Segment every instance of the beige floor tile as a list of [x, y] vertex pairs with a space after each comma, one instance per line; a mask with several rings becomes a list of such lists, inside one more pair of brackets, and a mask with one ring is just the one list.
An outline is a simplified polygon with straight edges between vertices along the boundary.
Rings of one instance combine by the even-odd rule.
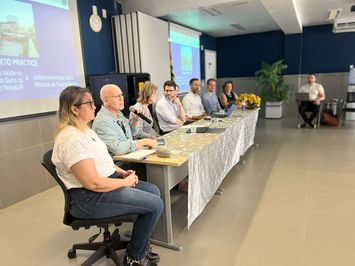
[[347, 212], [355, 214], [355, 191], [353, 190], [342, 189], [323, 187], [315, 188], [317, 187], [312, 186], [310, 193], [310, 210], [321, 211], [335, 214], [340, 213]]
[[271, 171], [270, 170], [270, 175], [268, 179], [268, 185], [271, 186], [276, 186], [280, 183], [283, 184], [298, 185], [309, 186], [311, 185], [311, 181], [309, 175], [306, 173], [310, 172], [303, 169], [300, 169], [280, 167], [273, 167]]
[[355, 255], [354, 251], [355, 233], [355, 215], [337, 215], [319, 212], [309, 212], [309, 221], [307, 243], [307, 266], [332, 266], [336, 265], [349, 266], [355, 265]]
[[266, 266], [305, 265], [306, 224], [306, 211], [301, 209], [269, 204], [261, 204], [246, 237], [237, 260], [233, 265], [244, 266], [257, 266], [261, 265]]
[[308, 174], [312, 188], [316, 188], [315, 189], [319, 188], [338, 189], [343, 190], [341, 189], [355, 191], [355, 171], [354, 174], [342, 174], [326, 172], [322, 172], [310, 171]]
[[306, 209], [309, 203], [309, 187], [305, 184], [295, 184], [283, 182], [276, 182], [274, 181], [267, 184], [266, 186], [261, 200], [264, 203], [275, 204], [284, 206], [300, 208], [302, 209]]

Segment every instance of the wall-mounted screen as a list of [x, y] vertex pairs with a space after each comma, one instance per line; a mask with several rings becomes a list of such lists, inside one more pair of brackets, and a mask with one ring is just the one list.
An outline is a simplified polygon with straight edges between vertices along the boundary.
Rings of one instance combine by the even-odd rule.
[[0, 11], [0, 119], [54, 111], [58, 109], [58, 96], [65, 87], [72, 84], [81, 86], [85, 84], [76, 2], [75, 0], [1, 0]]
[[192, 78], [196, 78], [200, 79], [200, 33], [178, 25], [169, 22], [170, 32], [170, 38], [169, 36], [170, 44], [172, 65], [172, 69], [176, 82], [179, 86], [180, 90], [179, 92], [181, 93], [189, 91], [189, 80]]

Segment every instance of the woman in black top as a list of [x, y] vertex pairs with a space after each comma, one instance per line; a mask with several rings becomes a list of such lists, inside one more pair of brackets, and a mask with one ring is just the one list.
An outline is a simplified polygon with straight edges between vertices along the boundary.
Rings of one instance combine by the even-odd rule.
[[232, 81], [226, 81], [223, 85], [223, 93], [221, 93], [219, 99], [220, 99], [220, 103], [222, 107], [222, 108], [226, 109], [227, 108], [232, 104], [237, 102], [238, 97], [233, 91], [233, 85]]

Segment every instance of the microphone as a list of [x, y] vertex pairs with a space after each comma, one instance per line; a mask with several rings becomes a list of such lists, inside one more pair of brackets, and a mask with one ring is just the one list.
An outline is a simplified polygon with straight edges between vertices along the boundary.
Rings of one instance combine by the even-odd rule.
[[130, 106], [129, 109], [129, 111], [134, 113], [134, 114], [138, 116], [148, 123], [151, 124], [152, 122], [153, 121], [141, 113], [138, 113], [134, 106]]

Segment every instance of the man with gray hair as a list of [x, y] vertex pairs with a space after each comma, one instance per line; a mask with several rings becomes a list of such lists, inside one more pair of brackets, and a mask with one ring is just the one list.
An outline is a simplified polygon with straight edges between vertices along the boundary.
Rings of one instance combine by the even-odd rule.
[[119, 155], [129, 153], [147, 146], [151, 148], [157, 148], [157, 141], [154, 139], [146, 139], [134, 140], [133, 137], [138, 132], [136, 128], [137, 126], [137, 119], [132, 119], [131, 123], [121, 112], [124, 108], [124, 96], [120, 88], [113, 84], [107, 84], [102, 87], [100, 91], [100, 97], [103, 104], [93, 123], [92, 128], [100, 138], [107, 146], [110, 153], [115, 155]]

